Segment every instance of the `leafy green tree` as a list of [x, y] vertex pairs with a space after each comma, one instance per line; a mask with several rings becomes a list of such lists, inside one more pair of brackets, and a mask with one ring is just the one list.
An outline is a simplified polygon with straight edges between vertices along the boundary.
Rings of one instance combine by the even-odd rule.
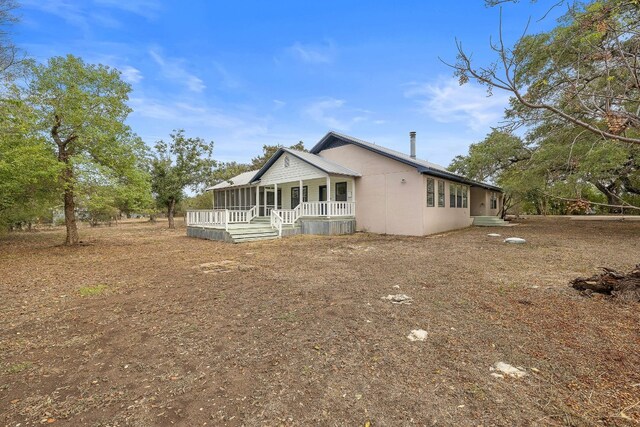
[[60, 187], [57, 178], [62, 170], [45, 138], [34, 126], [36, 118], [32, 109], [19, 96], [15, 87], [3, 92], [4, 96], [0, 97], [0, 225], [4, 228], [15, 223], [31, 223], [39, 218], [46, 217], [48, 212], [60, 203], [58, 196]]
[[[550, 31], [524, 36], [511, 48], [504, 45], [501, 33], [497, 44], [492, 45], [497, 55], [497, 60], [489, 65], [477, 66], [459, 42], [457, 61], [453, 66], [462, 84], [472, 80], [485, 85], [490, 93], [495, 89], [505, 90], [513, 94], [511, 119], [529, 124], [533, 121], [554, 120], [580, 128], [602, 139], [619, 141], [640, 146], [640, 8], [637, 0], [597, 0], [586, 3], [575, 1], [564, 1], [568, 11]], [[490, 4], [503, 3], [499, 0], [490, 0]]]
[[80, 58], [70, 55], [64, 57], [53, 57], [45, 64], [33, 66], [31, 79], [27, 89], [27, 100], [35, 115], [37, 128], [41, 130], [61, 167], [59, 182], [62, 188], [66, 229], [66, 244], [75, 246], [79, 241], [76, 220], [76, 171], [87, 164], [98, 165], [115, 177], [123, 177], [138, 167], [138, 159], [143, 150], [141, 142], [124, 123], [130, 109], [126, 104], [131, 87], [121, 79], [118, 71], [102, 65], [85, 64]]
[[184, 198], [184, 189], [189, 188], [196, 191], [206, 184], [210, 178], [216, 163], [212, 158], [213, 148], [213, 142], [207, 142], [200, 138], [187, 138], [184, 134], [184, 130], [175, 130], [170, 136], [172, 140], [168, 143], [161, 141], [156, 142], [156, 157], [152, 162], [152, 189], [158, 205], [166, 209], [170, 229], [175, 229], [174, 217], [176, 204]]

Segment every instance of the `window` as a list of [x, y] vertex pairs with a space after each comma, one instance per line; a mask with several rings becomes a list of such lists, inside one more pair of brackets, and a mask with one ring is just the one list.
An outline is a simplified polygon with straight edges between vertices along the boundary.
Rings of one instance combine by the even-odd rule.
[[463, 186], [459, 185], [456, 185], [457, 193], [457, 200], [456, 207], [461, 208], [463, 204], [462, 201]]
[[468, 206], [468, 187], [464, 186], [462, 186], [463, 193], [462, 194], [462, 206], [463, 208], [467, 208]]
[[[299, 186], [297, 187], [292, 187], [291, 190], [291, 208], [295, 208], [300, 202], [299, 192]], [[308, 201], [308, 195], [307, 186], [303, 186], [303, 201], [306, 202]]]
[[498, 202], [496, 193], [491, 193], [490, 205], [490, 209], [497, 209], [497, 204]]
[[456, 185], [450, 182], [449, 187], [450, 199], [450, 203], [449, 207], [451, 208], [455, 208], [456, 206]]
[[347, 201], [347, 182], [339, 182], [335, 184], [336, 195], [335, 196], [335, 201]]
[[438, 207], [445, 207], [445, 185], [444, 181], [440, 180], [438, 180]]
[[430, 178], [427, 178], [427, 207], [433, 207], [434, 205], [434, 199], [435, 195], [434, 194], [434, 179]]
[[284, 167], [287, 168], [290, 166], [290, 160], [288, 156], [285, 156], [284, 161]]

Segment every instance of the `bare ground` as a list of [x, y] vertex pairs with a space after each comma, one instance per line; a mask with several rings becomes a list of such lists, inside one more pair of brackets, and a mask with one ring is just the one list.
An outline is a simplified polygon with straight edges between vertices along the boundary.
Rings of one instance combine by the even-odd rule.
[[[556, 219], [532, 219], [512, 228], [472, 228], [423, 239], [364, 234], [342, 237], [301, 236], [272, 241], [236, 245], [186, 238], [184, 230], [166, 231], [166, 224], [130, 223], [111, 228], [82, 229], [83, 246], [72, 248], [57, 245], [63, 240], [62, 230], [11, 234], [0, 239], [0, 424], [9, 426], [54, 425], [125, 426], [185, 425], [234, 426], [362, 425], [383, 426], [428, 425], [636, 425], [640, 420], [640, 306], [581, 296], [567, 286], [571, 278], [592, 275], [601, 265], [625, 271], [640, 262], [640, 223], [580, 222]], [[489, 369], [498, 360], [525, 368], [528, 375], [520, 379], [491, 377]], [[396, 305], [380, 298], [400, 291], [414, 298], [412, 305]], [[526, 245], [507, 245], [487, 232], [527, 238]], [[417, 327], [429, 331], [426, 341], [411, 342], [405, 337]]]

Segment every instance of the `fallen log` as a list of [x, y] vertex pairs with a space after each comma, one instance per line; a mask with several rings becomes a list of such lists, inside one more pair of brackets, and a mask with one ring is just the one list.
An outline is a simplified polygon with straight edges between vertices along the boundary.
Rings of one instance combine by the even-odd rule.
[[639, 264], [627, 274], [623, 273], [607, 268], [603, 267], [603, 272], [588, 278], [584, 278], [578, 277], [570, 282], [572, 287], [587, 294], [598, 293], [608, 295], [620, 300], [632, 302], [640, 302], [640, 264]]

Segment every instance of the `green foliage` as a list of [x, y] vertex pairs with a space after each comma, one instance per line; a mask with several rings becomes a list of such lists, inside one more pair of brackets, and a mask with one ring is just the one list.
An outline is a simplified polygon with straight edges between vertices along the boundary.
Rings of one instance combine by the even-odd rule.
[[162, 140], [156, 143], [156, 156], [152, 161], [152, 189], [158, 206], [168, 209], [169, 225], [173, 229], [173, 218], [176, 204], [184, 198], [184, 189], [189, 188], [196, 191], [206, 184], [211, 175], [216, 163], [212, 158], [213, 148], [213, 142], [208, 143], [200, 138], [187, 138], [182, 130], [177, 130], [170, 134], [171, 140], [168, 144]]
[[[131, 87], [121, 79], [118, 71], [102, 65], [85, 64], [80, 58], [69, 55], [65, 57], [53, 57], [45, 64], [36, 64], [32, 66], [30, 79], [23, 97], [29, 111], [28, 126], [31, 134], [39, 135], [50, 156], [58, 162], [57, 169], [58, 195], [64, 193], [64, 204], [72, 213], [79, 193], [85, 208], [94, 212], [96, 216], [113, 215], [117, 209], [142, 209], [149, 201], [150, 188], [149, 179], [143, 169], [146, 150], [140, 138], [133, 134], [124, 121], [131, 110], [126, 103]], [[78, 241], [74, 218], [67, 215], [67, 243], [74, 244]]]
[[[564, 0], [567, 11], [549, 31], [524, 36], [511, 48], [500, 43], [494, 46], [498, 57], [496, 62], [484, 67], [475, 66], [459, 44], [455, 73], [463, 84], [471, 79], [486, 86], [489, 92], [497, 88], [511, 92], [514, 96], [508, 118], [527, 125], [539, 121], [564, 123], [579, 127], [601, 139], [615, 140], [640, 146], [640, 8], [637, 0], [599, 0], [586, 2]], [[490, 0], [489, 4], [503, 3], [501, 0]]]
[[101, 294], [107, 291], [109, 287], [105, 284], [98, 284], [96, 285], [88, 286], [84, 286], [79, 289], [79, 294], [84, 297], [96, 296]]
[[8, 89], [0, 100], [0, 227], [4, 228], [12, 224], [26, 222], [34, 222], [41, 218], [49, 216], [50, 210], [61, 201], [55, 196], [60, 188], [57, 178], [60, 174], [61, 168], [51, 148], [41, 134], [33, 127], [34, 119], [33, 112], [25, 102], [18, 97], [16, 87]]
[[205, 192], [194, 196], [185, 198], [180, 205], [179, 209], [182, 211], [191, 210], [207, 209], [211, 209], [213, 204], [212, 201], [213, 201], [211, 192]]

